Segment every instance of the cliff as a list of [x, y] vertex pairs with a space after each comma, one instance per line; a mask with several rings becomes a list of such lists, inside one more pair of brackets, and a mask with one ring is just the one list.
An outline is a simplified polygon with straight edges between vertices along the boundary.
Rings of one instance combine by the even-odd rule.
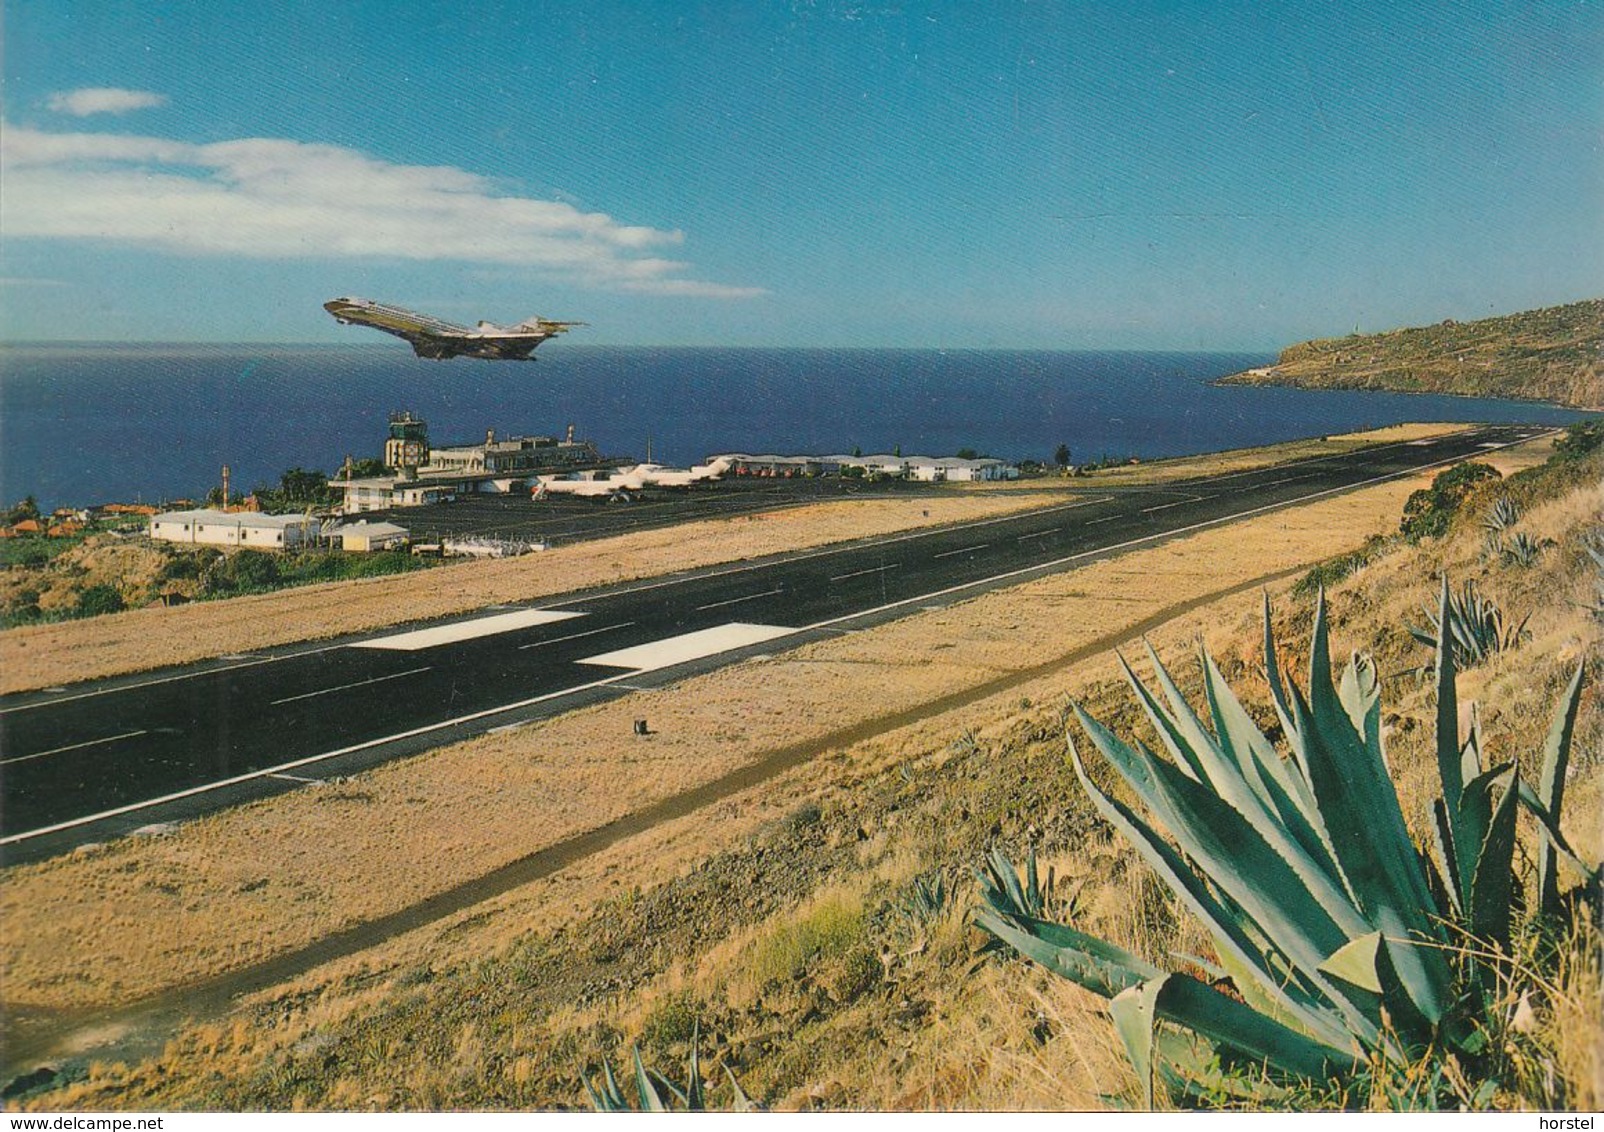
[[1604, 298], [1469, 322], [1446, 321], [1432, 326], [1301, 342], [1282, 351], [1276, 364], [1224, 379], [1231, 383], [1288, 385], [1307, 388], [1380, 390], [1537, 400], [1586, 409], [1604, 410]]

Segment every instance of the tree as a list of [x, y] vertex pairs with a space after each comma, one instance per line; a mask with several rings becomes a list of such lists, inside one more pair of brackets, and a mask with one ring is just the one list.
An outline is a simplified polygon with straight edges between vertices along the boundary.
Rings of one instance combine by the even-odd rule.
[[7, 511], [5, 520], [8, 525], [13, 525], [20, 522], [39, 519], [40, 513], [36, 498], [30, 493], [20, 502]]
[[322, 471], [306, 470], [296, 466], [283, 472], [281, 476], [280, 489], [284, 502], [291, 504], [313, 504], [325, 502], [329, 500], [328, 477]]
[[1071, 452], [1067, 444], [1060, 443], [1057, 447], [1054, 454], [1053, 461], [1058, 467], [1066, 467], [1070, 465], [1071, 461]]
[[957, 459], [974, 460], [979, 458], [979, 454], [977, 450], [971, 447], [964, 447], [958, 449], [956, 453]]

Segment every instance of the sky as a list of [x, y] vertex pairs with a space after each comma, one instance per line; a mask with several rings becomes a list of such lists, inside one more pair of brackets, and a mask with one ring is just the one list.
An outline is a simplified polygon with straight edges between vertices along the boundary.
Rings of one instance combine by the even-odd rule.
[[1604, 4], [1576, 2], [1113, 3], [643, 2], [284, 0], [269, 4], [126, 0], [6, 0], [0, 130], [0, 340], [370, 343], [377, 331], [337, 325], [320, 307], [333, 296], [379, 298], [460, 322], [514, 323], [533, 314], [588, 323], [557, 344], [1099, 349], [1270, 350], [1304, 338], [1492, 315], [1604, 295]]

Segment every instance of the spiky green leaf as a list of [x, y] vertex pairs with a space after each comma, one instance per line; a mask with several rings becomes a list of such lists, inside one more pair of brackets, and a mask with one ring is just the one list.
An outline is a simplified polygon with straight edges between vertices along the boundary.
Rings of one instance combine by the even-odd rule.
[[[1569, 753], [1580, 703], [1580, 697], [1585, 663], [1580, 662], [1558, 707], [1546, 737], [1538, 785], [1537, 801], [1551, 818], [1552, 832], [1558, 834], [1569, 760]], [[1546, 836], [1539, 847], [1538, 862], [1538, 906], [1543, 913], [1550, 914], [1558, 909], [1558, 889], [1555, 868], [1555, 838]]]
[[1144, 1105], [1150, 1111], [1153, 1107], [1154, 1068], [1153, 1063], [1153, 1043], [1156, 1018], [1156, 1003], [1159, 992], [1171, 976], [1161, 975], [1125, 990], [1111, 1000], [1109, 1009], [1118, 1035], [1143, 1087]]

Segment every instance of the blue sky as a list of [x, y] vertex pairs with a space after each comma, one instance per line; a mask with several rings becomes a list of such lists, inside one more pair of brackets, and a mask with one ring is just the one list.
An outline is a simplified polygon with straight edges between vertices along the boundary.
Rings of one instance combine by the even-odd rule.
[[0, 339], [359, 342], [378, 335], [333, 323], [320, 303], [355, 293], [461, 320], [515, 321], [534, 313], [591, 324], [560, 343], [1085, 348], [1272, 349], [1301, 338], [1498, 313], [1604, 295], [1604, 14], [1597, 3], [720, 3], [111, 3], [106, 0], [7, 0], [5, 23]]

